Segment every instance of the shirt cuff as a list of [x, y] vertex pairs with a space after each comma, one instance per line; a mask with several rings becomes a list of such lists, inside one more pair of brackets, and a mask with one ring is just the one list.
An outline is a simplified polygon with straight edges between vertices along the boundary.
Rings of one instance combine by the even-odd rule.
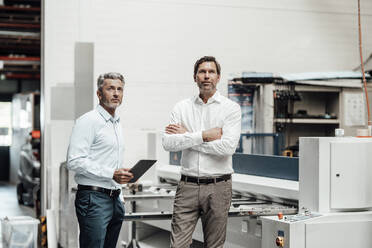
[[194, 142], [194, 145], [199, 145], [203, 143], [202, 131], [197, 132], [191, 133], [191, 136]]

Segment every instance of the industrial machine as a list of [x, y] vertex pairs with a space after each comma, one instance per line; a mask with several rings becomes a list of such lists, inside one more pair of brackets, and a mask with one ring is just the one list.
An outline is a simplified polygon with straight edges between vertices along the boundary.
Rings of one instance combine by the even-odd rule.
[[40, 134], [40, 92], [34, 92], [32, 93], [22, 93], [14, 95], [12, 101], [12, 142], [10, 148], [10, 176], [9, 178], [11, 183], [17, 184], [17, 198], [19, 203], [34, 207], [37, 216], [40, 215], [40, 162], [41, 155]]
[[[355, 71], [340, 71], [338, 72], [309, 72], [289, 74], [277, 73], [245, 72], [234, 74], [228, 83], [228, 97], [240, 105], [242, 112], [242, 132], [243, 138], [240, 143], [240, 152], [256, 154], [270, 154], [292, 156], [298, 157], [299, 145], [299, 137], [332, 137], [336, 128], [344, 129], [347, 134], [356, 135], [357, 130], [366, 124], [366, 115], [367, 111], [364, 98], [362, 79], [362, 73]], [[370, 81], [372, 76], [367, 73], [365, 78]], [[372, 89], [369, 85], [367, 90], [371, 96]]]
[[372, 175], [372, 153], [372, 138], [334, 138], [300, 138], [299, 185], [299, 215], [287, 216], [280, 220], [276, 217], [262, 217], [262, 248], [280, 247], [293, 248], [305, 248], [326, 247], [330, 248], [343, 247], [352, 247], [363, 248], [372, 247], [372, 239], [370, 235], [372, 228], [372, 183], [370, 179]]
[[[336, 137], [313, 137], [309, 138], [300, 138], [300, 159], [271, 156], [240, 154], [234, 154], [233, 161], [235, 173], [232, 178], [234, 195], [229, 214], [227, 237], [225, 247], [232, 248], [266, 248], [283, 247], [287, 248], [352, 247], [363, 248], [372, 247], [372, 239], [369, 234], [372, 230], [372, 183], [370, 179], [372, 175], [372, 138]], [[127, 204], [127, 220], [140, 221], [145, 223], [134, 235], [144, 237], [141, 232], [149, 233], [146, 227], [169, 231], [174, 190], [171, 186], [175, 184], [179, 178], [180, 167], [176, 165], [157, 164], [157, 176], [169, 186], [150, 187], [134, 195], [129, 194], [125, 195], [126, 201], [136, 201], [135, 212], [131, 211], [131, 205]], [[201, 226], [199, 222], [192, 238], [199, 241], [203, 240]]]
[[34, 131], [30, 133], [29, 137], [26, 142], [21, 148], [20, 157], [20, 166], [18, 172], [18, 177], [19, 181], [17, 185], [17, 195], [18, 203], [33, 206], [36, 201], [40, 198], [40, 191], [39, 193], [40, 183], [40, 131]]

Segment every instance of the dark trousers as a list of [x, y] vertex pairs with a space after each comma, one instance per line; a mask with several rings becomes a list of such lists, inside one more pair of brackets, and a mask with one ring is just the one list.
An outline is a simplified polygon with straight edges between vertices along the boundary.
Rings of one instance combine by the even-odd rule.
[[119, 197], [115, 197], [113, 198], [104, 193], [87, 190], [79, 190], [76, 195], [75, 203], [76, 211], [80, 229], [79, 243], [81, 248], [115, 248], [117, 243], [118, 238], [124, 217], [125, 211], [122, 203]]

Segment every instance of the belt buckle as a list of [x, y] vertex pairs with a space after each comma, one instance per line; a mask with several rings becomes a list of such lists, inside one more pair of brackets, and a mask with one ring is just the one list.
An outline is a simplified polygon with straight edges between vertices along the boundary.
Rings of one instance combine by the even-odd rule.
[[113, 195], [113, 189], [110, 189], [110, 193], [109, 196], [112, 197]]

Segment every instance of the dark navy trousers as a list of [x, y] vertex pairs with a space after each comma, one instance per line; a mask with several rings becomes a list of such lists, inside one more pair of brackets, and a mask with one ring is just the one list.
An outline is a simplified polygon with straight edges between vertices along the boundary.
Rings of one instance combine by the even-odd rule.
[[79, 240], [80, 248], [115, 248], [117, 243], [118, 238], [124, 217], [125, 211], [122, 203], [119, 197], [111, 197], [107, 194], [99, 192], [87, 190], [79, 190], [76, 194], [75, 204], [77, 217], [79, 224], [80, 231]]

